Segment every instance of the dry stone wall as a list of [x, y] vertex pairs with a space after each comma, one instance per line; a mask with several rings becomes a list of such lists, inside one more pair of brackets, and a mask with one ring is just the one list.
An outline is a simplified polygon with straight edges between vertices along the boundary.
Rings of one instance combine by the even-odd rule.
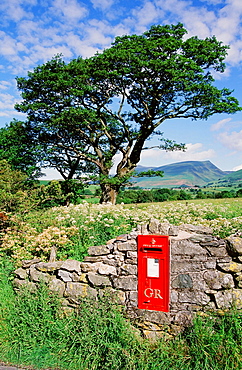
[[[166, 331], [172, 334], [178, 332], [190, 323], [196, 313], [210, 311], [220, 311], [228, 309], [234, 306], [242, 310], [242, 240], [241, 235], [236, 235], [223, 239], [213, 236], [212, 230], [204, 226], [182, 225], [178, 227], [168, 224], [161, 224], [158, 220], [152, 219], [149, 224], [140, 226], [129, 234], [119, 236], [115, 239], [111, 240], [105, 245], [89, 247], [88, 253], [83, 262], [73, 260], [59, 261], [46, 263], [39, 260], [23, 261], [22, 267], [15, 271], [14, 287], [18, 289], [23, 285], [28, 284], [33, 290], [40, 281], [46, 282], [51, 290], [58, 293], [62, 300], [63, 308], [67, 312], [76, 308], [83, 297], [91, 297], [95, 299], [106, 292], [117, 299], [120, 304], [124, 305], [128, 316], [132, 319], [141, 330], [145, 336], [152, 338], [160, 335]], [[137, 236], [140, 234], [169, 235], [171, 255], [170, 298], [170, 312], [166, 313], [157, 311], [141, 310], [137, 308]]]

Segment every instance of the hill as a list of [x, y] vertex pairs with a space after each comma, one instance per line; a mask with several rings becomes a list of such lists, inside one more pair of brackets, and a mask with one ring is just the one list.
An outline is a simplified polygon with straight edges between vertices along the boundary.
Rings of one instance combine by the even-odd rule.
[[210, 185], [208, 186], [235, 186], [241, 184], [242, 184], [242, 168], [241, 170], [235, 171], [228, 174], [222, 177], [216, 181], [208, 184]]
[[221, 170], [209, 161], [186, 161], [184, 162], [180, 162], [158, 167], [149, 167], [137, 166], [136, 172], [140, 172], [150, 170], [148, 169], [163, 171], [164, 173], [164, 177], [152, 177], [132, 178], [131, 181], [136, 185], [144, 188], [167, 187], [194, 186], [196, 185], [203, 186], [210, 182], [215, 182], [224, 177], [234, 174], [229, 172]]

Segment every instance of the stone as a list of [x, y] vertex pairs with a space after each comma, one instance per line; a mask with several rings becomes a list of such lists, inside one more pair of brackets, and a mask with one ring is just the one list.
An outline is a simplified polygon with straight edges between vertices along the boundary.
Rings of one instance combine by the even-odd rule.
[[137, 251], [127, 251], [127, 258], [137, 258], [137, 253], [138, 255]]
[[230, 236], [226, 238], [227, 243], [227, 247], [228, 253], [232, 256], [241, 256], [242, 254], [242, 238], [234, 236]]
[[85, 262], [80, 264], [81, 268], [81, 271], [85, 273], [90, 272], [97, 272], [99, 268], [100, 267], [104, 264], [101, 262], [89, 263], [85, 263]]
[[233, 298], [233, 294], [232, 290], [228, 291], [220, 291], [218, 292], [214, 295], [216, 304], [219, 309], [227, 309], [232, 307]]
[[233, 287], [235, 286], [233, 276], [230, 274], [226, 274], [219, 272], [219, 279], [221, 282], [221, 284], [222, 288], [227, 289], [235, 288]]
[[186, 260], [182, 261], [182, 260], [180, 261], [171, 261], [171, 272], [175, 274], [181, 273], [182, 274], [186, 274], [192, 272], [201, 271], [205, 268], [202, 266], [204, 266], [202, 262], [195, 261], [191, 260]]
[[58, 270], [58, 272], [57, 276], [61, 278], [61, 280], [65, 281], [63, 282], [72, 281], [72, 276], [70, 272], [68, 271], [62, 270]]
[[118, 243], [117, 246], [118, 250], [123, 252], [126, 251], [137, 251], [137, 243], [135, 241], [131, 240], [126, 242], [120, 243]]
[[170, 302], [171, 304], [179, 302], [178, 301], [178, 293], [177, 291], [172, 289], [170, 293]]
[[222, 288], [221, 281], [220, 282], [218, 271], [214, 270], [210, 271], [205, 271], [203, 277], [205, 281], [209, 288], [209, 289], [213, 289], [217, 290]]
[[224, 257], [219, 257], [216, 259], [217, 263], [227, 263], [232, 262], [232, 257], [228, 256]]
[[151, 234], [159, 234], [159, 229], [160, 221], [156, 219], [151, 219], [148, 225], [148, 229]]
[[213, 229], [210, 228], [203, 225], [199, 225], [183, 224], [184, 225], [180, 225], [179, 228], [180, 230], [184, 230], [192, 233], [201, 234], [213, 234]]
[[12, 283], [14, 288], [16, 289], [20, 289], [24, 287], [28, 289], [29, 289], [30, 292], [36, 292], [37, 289], [35, 284], [34, 282], [30, 282], [22, 279], [15, 278]]
[[38, 270], [42, 272], [53, 272], [57, 270], [62, 266], [63, 262], [64, 261], [59, 261], [55, 262], [46, 262], [48, 263], [42, 262], [38, 263], [34, 265], [33, 266]]
[[71, 275], [72, 281], [75, 282], [82, 282], [86, 283], [88, 282], [86, 276], [86, 274], [84, 273], [80, 274], [80, 275], [74, 272]]
[[78, 261], [70, 259], [68, 259], [62, 263], [61, 268], [61, 269], [66, 270], [70, 272], [74, 272], [79, 273], [81, 272], [81, 263]]
[[207, 269], [215, 269], [216, 267], [216, 260], [213, 259], [215, 258], [208, 258], [206, 262], [204, 263], [204, 267]]
[[138, 303], [138, 292], [136, 291], [131, 291], [126, 294], [128, 294], [128, 298], [127, 301], [128, 305], [132, 306], [137, 307]]
[[212, 289], [218, 290], [223, 288], [226, 289], [230, 289], [234, 287], [234, 282], [233, 277], [231, 274], [227, 274], [219, 271], [208, 271], [204, 273], [204, 279], [206, 282], [209, 288]]
[[171, 236], [178, 236], [179, 232], [179, 228], [178, 226], [170, 225], [169, 226], [168, 235]]
[[193, 283], [191, 278], [189, 274], [180, 274], [172, 281], [171, 286], [174, 288], [184, 289], [185, 288], [191, 288], [193, 287]]
[[195, 243], [200, 243], [205, 244], [209, 242], [213, 241], [214, 237], [212, 235], [200, 234], [194, 234], [188, 239], [191, 241]]
[[90, 272], [87, 274], [87, 278], [90, 283], [94, 286], [103, 287], [107, 286], [111, 286], [111, 282], [108, 277], [104, 276], [100, 276], [96, 274]]
[[223, 271], [228, 272], [232, 272], [237, 273], [241, 271], [242, 271], [242, 264], [231, 261], [232, 262], [222, 262], [218, 263], [218, 267]]
[[186, 327], [191, 325], [193, 317], [193, 314], [190, 312], [185, 311], [181, 311], [177, 313], [174, 318], [174, 324], [178, 324], [183, 327]]
[[152, 323], [155, 323], [159, 325], [165, 325], [170, 323], [170, 314], [168, 313], [163, 312], [159, 311], [140, 310], [139, 310], [139, 315], [143, 320], [144, 321], [148, 321]]
[[172, 236], [170, 237], [171, 243], [171, 245], [173, 241], [182, 240], [189, 239], [192, 235], [193, 234], [186, 232], [188, 231], [179, 230], [178, 235], [174, 236]]
[[[56, 292], [65, 303], [64, 307], [73, 310], [77, 310], [81, 303], [81, 299], [87, 297], [97, 298], [98, 296], [125, 306], [126, 316], [135, 321], [144, 336], [152, 339], [168, 330], [168, 336], [172, 335], [172, 327], [175, 328], [174, 332], [178, 333], [182, 331], [184, 327], [190, 325], [195, 314], [208, 314], [209, 310], [216, 311], [222, 311], [234, 306], [242, 309], [242, 256], [239, 235], [229, 237], [225, 240], [213, 236], [211, 230], [201, 225], [189, 225], [173, 226], [166, 222], [161, 224], [157, 219], [152, 219], [147, 230], [147, 225], [138, 226], [136, 230], [129, 234], [125, 234], [109, 241], [106, 245], [89, 247], [89, 255], [85, 257], [84, 262], [70, 260], [45, 263], [37, 259], [23, 262], [23, 268], [15, 270], [14, 286], [18, 289], [29, 284], [35, 289], [41, 280], [46, 282], [52, 291]], [[137, 274], [137, 235], [150, 234], [169, 235], [171, 250], [171, 271], [170, 312], [166, 312], [138, 309]]]
[[242, 281], [242, 273], [241, 272], [236, 274], [235, 273], [235, 277], [236, 281]]
[[29, 272], [30, 280], [36, 282], [41, 282], [48, 283], [51, 277], [50, 275], [37, 270], [35, 267], [37, 265], [32, 265], [29, 270]]
[[210, 297], [208, 297], [208, 295], [201, 291], [189, 291], [187, 292], [180, 292], [179, 295], [179, 302], [184, 303], [189, 303], [201, 305], [205, 305], [210, 301]]
[[101, 256], [85, 256], [83, 262], [93, 263], [97, 262], [101, 262], [103, 261], [103, 257]]
[[55, 278], [54, 278], [50, 280], [49, 285], [48, 285], [50, 290], [53, 292], [57, 293], [59, 297], [63, 297], [63, 296], [65, 289], [65, 283], [59, 279]]
[[137, 275], [137, 265], [127, 264], [122, 264], [118, 269], [118, 275]]
[[137, 258], [127, 258], [125, 261], [126, 264], [130, 264], [138, 266], [137, 265], [137, 261], [138, 263]]
[[28, 279], [28, 275], [26, 269], [20, 268], [18, 268], [18, 269], [14, 271], [14, 273], [18, 278], [23, 279]]
[[109, 287], [105, 287], [107, 288], [100, 289], [98, 292], [99, 297], [105, 297], [112, 301], [113, 302], [119, 304], [124, 305], [126, 301], [126, 295], [124, 291], [120, 290], [116, 290]]
[[32, 265], [40, 262], [41, 260], [38, 258], [34, 258], [36, 259], [27, 260], [23, 260], [22, 263], [22, 267], [24, 268], [28, 268]]
[[206, 248], [209, 252], [211, 256], [218, 257], [225, 257], [227, 256], [227, 252], [225, 247], [216, 247], [206, 246]]
[[64, 294], [65, 297], [77, 299], [80, 298], [84, 298], [88, 297], [95, 298], [97, 297], [97, 291], [89, 286], [88, 284], [79, 283], [75, 282], [67, 282], [66, 284], [66, 288]]
[[126, 290], [124, 291], [128, 290], [132, 291], [137, 290], [137, 276], [129, 275], [131, 276], [117, 277], [116, 277], [112, 279], [114, 288], [119, 289]]
[[110, 265], [104, 264], [103, 264], [97, 269], [99, 270], [97, 270], [99, 274], [104, 275], [117, 275], [117, 271], [116, 267]]
[[116, 241], [120, 241], [124, 242], [128, 240], [128, 234], [123, 234], [119, 236], [116, 238]]
[[183, 259], [185, 256], [189, 256], [189, 259], [191, 259], [195, 256], [197, 255], [200, 257], [201, 255], [205, 255], [206, 257], [207, 252], [205, 249], [196, 243], [194, 243], [189, 240], [178, 240], [180, 241], [173, 242], [171, 246], [171, 252], [172, 256], [179, 255], [181, 255]]
[[141, 224], [140, 233], [140, 234], [144, 235], [149, 234], [149, 232], [147, 228], [149, 226], [147, 224], [143, 224], [142, 226]]
[[101, 245], [99, 246], [92, 246], [88, 248], [88, 254], [92, 256], [106, 255], [110, 253], [110, 249], [105, 245]]

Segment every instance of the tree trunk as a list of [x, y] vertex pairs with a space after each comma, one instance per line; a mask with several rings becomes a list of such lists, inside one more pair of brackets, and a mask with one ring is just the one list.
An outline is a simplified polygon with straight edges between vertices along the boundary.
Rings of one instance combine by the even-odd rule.
[[107, 203], [116, 204], [116, 199], [118, 194], [119, 188], [117, 185], [113, 186], [112, 186], [109, 184], [100, 184], [101, 190], [101, 194], [100, 203]]

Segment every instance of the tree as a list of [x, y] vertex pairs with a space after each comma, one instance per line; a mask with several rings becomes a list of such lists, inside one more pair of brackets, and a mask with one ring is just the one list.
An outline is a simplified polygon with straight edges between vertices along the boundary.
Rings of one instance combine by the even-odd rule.
[[[58, 157], [62, 153], [74, 160], [92, 164], [97, 168], [102, 194], [101, 201], [114, 203], [119, 189], [132, 174], [140, 159], [142, 150], [147, 149], [146, 142], [153, 135], [158, 135], [161, 141], [160, 148], [167, 150], [180, 150], [185, 148], [184, 144], [178, 144], [163, 137], [163, 133], [157, 129], [166, 120], [178, 118], [187, 118], [195, 120], [206, 119], [215, 113], [225, 113], [232, 114], [241, 109], [237, 100], [231, 96], [232, 92], [225, 88], [220, 90], [214, 86], [213, 71], [224, 72], [225, 66], [224, 62], [228, 47], [223, 45], [213, 37], [202, 40], [195, 37], [184, 39], [186, 32], [181, 23], [169, 26], [153, 26], [146, 32], [141, 35], [136, 35], [117, 37], [111, 47], [93, 57], [84, 60], [80, 58], [73, 60], [67, 65], [58, 56], [36, 69], [25, 78], [17, 78], [18, 87], [22, 92], [23, 101], [16, 105], [17, 110], [27, 113], [29, 121], [39, 129], [41, 140], [45, 139], [50, 157], [56, 151]], [[121, 156], [114, 176], [109, 176], [116, 153]]]
[[4, 127], [0, 129], [0, 160], [7, 160], [13, 170], [21, 171], [25, 173], [29, 179], [33, 179], [38, 178], [41, 174], [41, 147], [36, 139], [36, 135], [32, 134], [30, 125], [26, 122], [19, 121], [15, 119]]

